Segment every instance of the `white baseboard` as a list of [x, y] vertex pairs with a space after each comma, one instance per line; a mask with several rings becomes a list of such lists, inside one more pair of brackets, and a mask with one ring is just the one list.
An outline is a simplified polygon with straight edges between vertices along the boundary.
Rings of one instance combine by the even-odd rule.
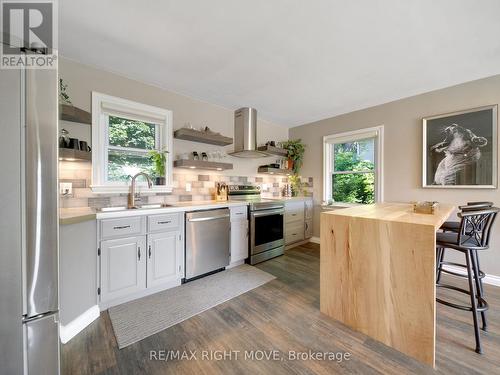
[[320, 244], [320, 237], [311, 237], [309, 241], [313, 243]]
[[100, 316], [100, 312], [99, 307], [95, 305], [73, 320], [66, 325], [60, 325], [60, 338], [62, 343], [65, 344], [68, 342], [90, 324]]
[[[493, 275], [489, 274], [486, 274], [484, 280], [483, 278], [483, 283], [495, 286], [500, 287], [500, 276]], [[443, 269], [447, 270], [464, 275], [466, 275], [466, 271], [463, 268], [449, 265], [443, 265]]]

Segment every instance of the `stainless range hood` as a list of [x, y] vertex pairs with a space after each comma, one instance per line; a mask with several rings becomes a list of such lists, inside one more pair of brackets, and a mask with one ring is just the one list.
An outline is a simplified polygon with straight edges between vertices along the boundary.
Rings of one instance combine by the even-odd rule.
[[244, 107], [235, 111], [234, 118], [234, 151], [229, 155], [242, 158], [260, 158], [269, 156], [268, 154], [257, 150], [257, 110], [249, 107]]

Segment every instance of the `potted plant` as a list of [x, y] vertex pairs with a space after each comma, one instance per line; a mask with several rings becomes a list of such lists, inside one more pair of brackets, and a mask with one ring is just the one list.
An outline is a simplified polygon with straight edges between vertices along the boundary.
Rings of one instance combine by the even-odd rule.
[[305, 150], [305, 146], [300, 139], [295, 139], [284, 142], [283, 147], [287, 150], [289, 161], [289, 168], [293, 170], [294, 174], [289, 177], [289, 181], [292, 186], [292, 195], [295, 196], [299, 195], [302, 191], [302, 185], [299, 174], [300, 169], [302, 165]]
[[68, 86], [64, 83], [62, 78], [60, 78], [59, 81], [59, 100], [60, 104], [73, 105], [71, 101], [69, 96], [66, 91]]
[[296, 174], [289, 176], [288, 179], [291, 185], [292, 195], [294, 197], [299, 196], [302, 192], [302, 184], [300, 176]]
[[153, 168], [156, 175], [155, 180], [155, 185], [165, 185], [166, 181], [165, 180], [165, 170], [167, 154], [170, 152], [166, 150], [160, 151], [154, 150], [150, 152], [150, 159], [154, 164]]
[[302, 142], [300, 138], [295, 140], [291, 140], [284, 142], [283, 147], [287, 150], [288, 154], [289, 161], [291, 161], [292, 167], [289, 169], [293, 169], [294, 173], [298, 174], [302, 165], [305, 148], [304, 144]]

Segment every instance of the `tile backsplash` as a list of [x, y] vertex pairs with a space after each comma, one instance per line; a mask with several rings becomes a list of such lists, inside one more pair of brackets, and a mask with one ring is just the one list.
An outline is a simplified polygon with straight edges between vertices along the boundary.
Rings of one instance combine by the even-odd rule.
[[[163, 203], [172, 204], [177, 202], [210, 200], [215, 199], [215, 186], [217, 182], [224, 182], [229, 185], [234, 184], [249, 184], [261, 186], [263, 196], [272, 197], [280, 197], [282, 188], [288, 183], [288, 178], [281, 176], [264, 176], [260, 175], [248, 176], [235, 176], [212, 174], [206, 174], [199, 171], [190, 173], [173, 173], [173, 193], [155, 193], [141, 192], [141, 203], [154, 204]], [[97, 194], [92, 192], [90, 188], [91, 169], [89, 165], [83, 163], [61, 162], [59, 173], [60, 182], [71, 182], [73, 186], [73, 195], [60, 197], [60, 207], [66, 208], [73, 207], [92, 207], [96, 208], [108, 206], [121, 206], [127, 204], [127, 193], [105, 194]], [[313, 187], [313, 178], [302, 178], [304, 195], [312, 195]], [[191, 187], [190, 191], [186, 190], [186, 185]]]

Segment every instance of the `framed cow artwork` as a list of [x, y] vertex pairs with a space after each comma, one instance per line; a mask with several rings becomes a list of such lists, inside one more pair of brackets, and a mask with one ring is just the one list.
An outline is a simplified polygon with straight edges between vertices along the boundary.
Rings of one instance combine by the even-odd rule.
[[494, 105], [425, 118], [423, 120], [423, 187], [432, 188], [497, 188], [497, 105]]

